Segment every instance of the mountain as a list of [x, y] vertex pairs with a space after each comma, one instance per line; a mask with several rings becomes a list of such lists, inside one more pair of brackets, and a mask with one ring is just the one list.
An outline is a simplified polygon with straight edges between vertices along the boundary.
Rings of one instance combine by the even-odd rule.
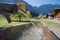
[[44, 4], [38, 7], [35, 6], [35, 7], [31, 5], [24, 1], [24, 2], [26, 5], [27, 10], [31, 10], [30, 11], [33, 16], [37, 16], [41, 13], [45, 15], [49, 13], [52, 13], [55, 9], [56, 8], [60, 8], [60, 5], [56, 4], [55, 5], [51, 4]]
[[31, 6], [31, 5], [24, 1], [24, 2], [26, 5], [26, 9], [29, 10], [30, 10], [30, 11], [33, 16], [37, 16], [38, 14], [38, 8], [36, 7]]
[[38, 8], [40, 12], [41, 13], [45, 14], [52, 13], [54, 11], [55, 7], [54, 5], [50, 4], [44, 4], [46, 5], [42, 5], [39, 7]]
[[56, 4], [55, 5], [49, 4], [45, 4], [38, 6], [40, 7], [33, 6], [29, 4], [23, 0], [14, 0], [16, 1], [12, 0], [13, 1], [7, 0], [0, 0], [0, 2], [8, 2], [15, 3], [20, 2], [24, 2], [26, 6], [26, 9], [30, 11], [33, 16], [38, 16], [40, 13], [45, 14], [52, 13], [54, 11], [55, 7], [58, 8], [60, 8], [60, 5]]

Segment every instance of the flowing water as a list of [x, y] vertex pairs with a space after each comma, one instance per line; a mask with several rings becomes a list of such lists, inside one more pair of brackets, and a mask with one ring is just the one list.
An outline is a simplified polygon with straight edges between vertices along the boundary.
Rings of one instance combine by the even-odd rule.
[[17, 40], [42, 40], [43, 33], [42, 28], [38, 28], [27, 15], [23, 12], [19, 10], [18, 11], [18, 12], [26, 16], [27, 18], [28, 20], [29, 18], [29, 22], [30, 20], [33, 26], [29, 29], [24, 31], [26, 32], [23, 32], [23, 36], [19, 39]]

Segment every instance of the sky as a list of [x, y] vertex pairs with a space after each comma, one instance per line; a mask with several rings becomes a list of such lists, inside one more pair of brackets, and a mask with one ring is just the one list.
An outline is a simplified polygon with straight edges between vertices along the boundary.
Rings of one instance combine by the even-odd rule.
[[60, 4], [60, 0], [23, 0], [25, 1], [30, 4], [30, 5], [39, 7], [40, 5], [45, 4], [54, 4], [52, 5], [56, 4]]
[[[25, 1], [30, 4], [30, 5], [39, 7], [40, 5], [45, 4], [60, 4], [60, 0], [23, 0]], [[0, 0], [0, 2], [13, 2], [11, 3], [18, 1], [16, 0]], [[22, 0], [20, 0], [20, 1], [21, 1]]]

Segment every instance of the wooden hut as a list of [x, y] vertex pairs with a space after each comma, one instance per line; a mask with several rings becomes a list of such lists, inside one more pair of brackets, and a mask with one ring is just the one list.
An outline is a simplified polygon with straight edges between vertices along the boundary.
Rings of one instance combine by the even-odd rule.
[[53, 18], [57, 18], [60, 19], [60, 9], [55, 9], [54, 12], [53, 16], [55, 17]]

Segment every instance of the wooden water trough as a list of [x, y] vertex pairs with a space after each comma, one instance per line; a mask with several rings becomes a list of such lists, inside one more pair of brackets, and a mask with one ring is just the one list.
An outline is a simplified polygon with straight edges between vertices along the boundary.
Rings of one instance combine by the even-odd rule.
[[[25, 30], [27, 30], [32, 26], [31, 22], [30, 24], [26, 24], [13, 26], [5, 28], [1, 28], [0, 31], [0, 40], [17, 40], [18, 37], [20, 37], [20, 35], [24, 35], [21, 33]], [[43, 29], [43, 40], [60, 40], [55, 34], [46, 27], [41, 28]]]
[[29, 24], [25, 24], [13, 26], [10, 26], [5, 28], [1, 28], [0, 31], [0, 40], [17, 40], [18, 36], [19, 38], [21, 34], [22, 35], [24, 30], [28, 30], [32, 25], [30, 22]]

